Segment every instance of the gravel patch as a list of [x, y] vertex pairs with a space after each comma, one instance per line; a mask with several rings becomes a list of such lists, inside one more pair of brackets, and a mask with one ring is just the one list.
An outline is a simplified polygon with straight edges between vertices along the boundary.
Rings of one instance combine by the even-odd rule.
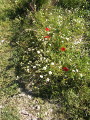
[[[52, 119], [54, 118], [53, 109], [55, 106], [55, 105], [50, 103], [47, 101], [42, 100], [41, 98], [37, 98], [30, 95], [28, 95], [23, 92], [19, 93], [21, 94], [15, 95], [14, 96], [7, 99], [7, 103], [5, 100], [3, 104], [5, 107], [5, 103], [10, 105], [11, 106], [15, 107], [17, 110], [20, 116], [20, 120], [58, 120], [56, 119]], [[2, 109], [2, 104], [1, 107]]]

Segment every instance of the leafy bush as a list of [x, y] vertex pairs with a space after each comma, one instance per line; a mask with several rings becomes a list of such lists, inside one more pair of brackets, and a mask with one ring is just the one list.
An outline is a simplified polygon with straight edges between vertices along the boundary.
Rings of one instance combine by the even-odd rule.
[[60, 5], [65, 8], [69, 8], [69, 9], [73, 8], [82, 7], [80, 8], [86, 7], [88, 2], [86, 1], [88, 0], [59, 0], [59, 5]]
[[9, 17], [11, 19], [15, 19], [17, 16], [17, 18], [21, 17], [25, 17], [27, 15], [28, 11], [30, 11], [34, 12], [38, 10], [45, 4], [47, 5], [49, 2], [50, 1], [52, 0], [38, 0], [40, 1], [36, 0], [18, 0], [12, 1], [14, 0], [8, 0], [9, 3], [8, 8], [7, 6], [5, 10], [4, 8], [4, 12], [5, 16]]
[[[90, 91], [90, 66], [89, 64], [90, 60], [88, 55], [87, 46], [85, 48], [86, 41], [84, 40], [89, 40], [89, 29], [88, 25], [83, 17], [86, 16], [89, 18], [89, 10], [81, 11], [77, 6], [81, 7], [86, 5], [85, 1], [78, 1], [74, 0], [73, 2], [69, 0], [61, 0], [58, 5], [67, 8], [77, 8], [73, 11], [65, 9], [66, 10], [60, 9], [62, 8], [56, 9], [55, 8], [51, 10], [50, 8], [45, 10], [45, 7], [39, 11], [30, 13], [31, 7], [30, 9], [29, 5], [30, 0], [22, 1], [24, 0], [17, 0], [16, 2], [12, 0], [7, 0], [9, 1], [8, 8], [5, 8], [5, 13], [9, 18], [13, 19], [11, 28], [12, 34], [10, 44], [13, 49], [13, 57], [11, 60], [11, 64], [15, 69], [16, 79], [19, 83], [23, 83], [28, 90], [32, 89], [32, 91], [36, 93], [40, 97], [47, 99], [52, 99], [56, 101], [61, 106], [58, 111], [59, 115], [58, 119], [61, 118], [61, 114], [66, 117], [63, 118], [70, 120], [71, 119], [75, 120], [80, 119], [84, 120], [89, 120], [90, 116], [90, 99], [89, 95]], [[11, 76], [12, 72], [11, 72], [7, 82], [3, 81], [1, 85], [2, 94], [5, 93], [9, 96], [13, 95], [13, 94], [17, 93], [16, 90], [18, 86], [16, 82], [11, 80]], [[8, 108], [3, 109], [2, 119], [14, 119], [12, 118], [18, 119]], [[36, 7], [33, 5], [37, 4], [36, 10], [39, 10], [42, 6], [44, 4], [44, 0], [39, 0], [39, 2], [36, 0], [36, 3], [32, 3], [32, 7]], [[2, 71], [2, 73], [7, 78], [8, 73]], [[4, 27], [8, 24], [2, 24], [3, 22], [1, 23]], [[10, 80], [13, 85], [9, 84]], [[10, 20], [6, 23], [10, 24]], [[3, 13], [0, 18], [3, 18]], [[10, 113], [7, 115], [7, 111]], [[3, 63], [5, 63], [3, 59]], [[88, 26], [88, 31], [87, 29]]]
[[[88, 56], [88, 54], [84, 47], [83, 43], [85, 42], [84, 39], [84, 33], [86, 32], [85, 21], [82, 17], [83, 16], [78, 16], [78, 12], [77, 10], [73, 11], [73, 14], [70, 10], [66, 10], [64, 11], [61, 9], [45, 10], [41, 9], [41, 10], [33, 14], [31, 12], [27, 15], [25, 19], [19, 18], [18, 20], [17, 18], [13, 21], [12, 28], [11, 46], [13, 47], [13, 63], [15, 67], [16, 71], [17, 80], [23, 82], [28, 89], [31, 89], [40, 96], [46, 99], [47, 98], [51, 98], [56, 100], [59, 101], [62, 107], [60, 112], [63, 112], [65, 116], [68, 116], [67, 119], [75, 119], [73, 120], [81, 119], [85, 119], [89, 120], [90, 113], [89, 110], [89, 103], [90, 99], [89, 95], [90, 89], [89, 90], [90, 84], [90, 68], [89, 64], [90, 60]], [[19, 21], [22, 20], [23, 22]]]

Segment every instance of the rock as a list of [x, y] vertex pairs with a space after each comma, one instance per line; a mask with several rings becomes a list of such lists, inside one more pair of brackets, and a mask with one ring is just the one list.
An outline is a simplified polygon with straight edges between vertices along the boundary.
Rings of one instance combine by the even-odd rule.
[[1, 40], [2, 44], [5, 40]]
[[25, 93], [22, 93], [17, 96], [23, 97], [26, 96]]
[[48, 112], [45, 112], [46, 117], [48, 114]]
[[37, 119], [34, 115], [30, 114], [29, 115], [29, 116], [27, 120], [37, 120]]
[[32, 96], [28, 95], [28, 98], [31, 99], [32, 99]]
[[4, 106], [0, 105], [0, 109], [4, 108], [2, 107]]
[[29, 113], [25, 110], [22, 110], [20, 113], [24, 115], [28, 115], [29, 117]]
[[40, 110], [40, 106], [38, 105], [36, 106], [35, 107], [36, 110]]

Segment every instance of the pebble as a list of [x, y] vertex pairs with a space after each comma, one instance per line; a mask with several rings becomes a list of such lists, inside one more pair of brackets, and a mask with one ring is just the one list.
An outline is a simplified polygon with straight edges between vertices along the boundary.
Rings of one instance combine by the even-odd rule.
[[29, 113], [25, 110], [23, 110], [19, 113], [26, 115], [30, 116], [29, 115]]
[[37, 120], [37, 118], [31, 114], [29, 114], [29, 117], [25, 120]]
[[40, 110], [40, 106], [38, 105], [36, 106], [35, 107], [36, 110]]
[[20, 95], [18, 96], [22, 97], [26, 96], [25, 93], [18, 94]]
[[1, 40], [2, 44], [5, 40]]
[[0, 109], [4, 108], [2, 107], [4, 106], [0, 105]]
[[28, 97], [29, 99], [33, 99], [32, 98], [29, 94]]

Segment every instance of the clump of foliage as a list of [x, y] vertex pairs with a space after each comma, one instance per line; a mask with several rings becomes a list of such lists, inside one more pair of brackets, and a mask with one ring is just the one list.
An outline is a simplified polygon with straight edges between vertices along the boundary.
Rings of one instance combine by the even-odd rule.
[[[17, 18], [21, 17], [25, 17], [27, 15], [28, 11], [33, 11], [34, 12], [40, 9], [43, 5], [48, 3], [48, 2], [52, 0], [38, 0], [40, 1], [36, 0], [18, 0], [12, 1], [14, 0], [8, 0], [8, 5], [4, 10], [4, 16], [8, 16], [10, 20], [11, 19], [15, 19], [17, 16]], [[1, 1], [5, 2], [3, 0]]]
[[[87, 1], [85, 0], [84, 1], [80, 0], [81, 1], [74, 0], [73, 2], [69, 0], [60, 0], [58, 6], [62, 6], [64, 8], [69, 8], [67, 9], [63, 9], [59, 7], [59, 9], [52, 7], [52, 9], [48, 7], [40, 10], [40, 9], [44, 3], [44, 0], [39, 0], [39, 3], [37, 0], [33, 3], [29, 0], [24, 1], [22, 0], [12, 1], [14, 0], [7, 0], [11, 3], [7, 5], [9, 6], [3, 12], [10, 18], [8, 19], [12, 19], [11, 31], [12, 31], [11, 35], [10, 44], [13, 49], [13, 55], [11, 60], [11, 64], [15, 69], [16, 80], [25, 85], [26, 89], [28, 85], [28, 90], [33, 89], [31, 90], [40, 96], [45, 99], [53, 99], [58, 102], [61, 106], [59, 111], [57, 112], [65, 116], [64, 118], [69, 120], [71, 119], [75, 120], [80, 119], [85, 119], [89, 120], [90, 114], [90, 110], [89, 112], [90, 106], [90, 99], [89, 95], [90, 91], [90, 68], [89, 64], [90, 60], [89, 58], [88, 51], [84, 45], [86, 38], [89, 39], [89, 29], [87, 32], [86, 23], [84, 18], [89, 10], [82, 11], [79, 7], [81, 7], [84, 5], [84, 9], [86, 5]], [[4, 88], [2, 92], [9, 92], [8, 95], [13, 95], [13, 91], [17, 88], [17, 83], [12, 86], [8, 84], [6, 88]], [[71, 8], [75, 8], [72, 12]], [[56, 0], [57, 4], [59, 2]], [[8, 114], [5, 112], [6, 116]], [[5, 83], [3, 82], [2, 86]]]
[[[80, 15], [78, 17], [78, 9], [74, 9], [76, 10], [72, 12], [69, 10], [57, 9], [53, 8], [52, 10], [49, 9], [45, 10], [41, 9], [41, 10], [33, 14], [34, 13], [29, 12], [25, 19], [20, 18], [16, 18], [13, 22], [12, 27], [12, 31], [11, 43], [10, 43], [13, 48], [13, 63], [15, 67], [16, 71], [17, 80], [23, 82], [27, 88], [27, 86], [40, 96], [46, 99], [47, 98], [54, 99], [60, 102], [61, 106], [61, 112], [67, 117], [68, 115], [68, 119], [89, 119], [90, 114], [89, 109], [89, 103], [90, 99], [89, 95], [90, 89], [89, 90], [90, 84], [90, 68], [89, 64], [90, 60], [87, 52], [84, 47], [84, 35], [86, 31], [85, 22], [84, 18]], [[20, 21], [22, 20], [23, 22]]]
[[81, 8], [81, 9], [89, 7], [89, 6], [88, 2], [89, 4], [88, 0], [59, 0], [58, 3], [58, 5], [63, 7], [66, 8], [70, 9], [75, 8]]

